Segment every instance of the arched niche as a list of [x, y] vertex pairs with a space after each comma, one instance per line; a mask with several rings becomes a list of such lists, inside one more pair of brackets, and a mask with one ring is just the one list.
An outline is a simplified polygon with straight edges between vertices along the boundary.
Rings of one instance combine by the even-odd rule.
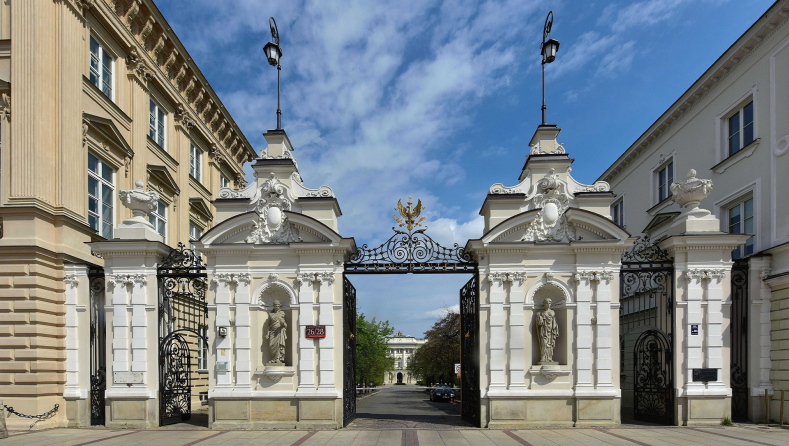
[[[293, 288], [285, 282], [277, 279], [276, 275], [271, 275], [268, 280], [258, 286], [253, 293], [253, 305], [257, 307], [256, 315], [253, 325], [256, 329], [259, 348], [254, 352], [258, 359], [253, 363], [258, 368], [269, 366], [269, 362], [272, 358], [268, 339], [270, 316], [275, 301], [279, 301], [282, 311], [286, 313], [287, 329], [287, 336], [285, 348], [285, 366], [294, 367], [293, 360], [298, 337], [297, 304], [296, 294]], [[266, 379], [261, 384], [267, 384]]]
[[572, 332], [568, 324], [567, 304], [570, 299], [569, 294], [561, 282], [538, 282], [529, 293], [528, 298], [532, 308], [530, 330], [532, 341], [532, 365], [537, 366], [540, 360], [540, 349], [539, 344], [540, 340], [537, 323], [537, 316], [544, 308], [545, 299], [551, 299], [552, 303], [551, 308], [555, 313], [559, 328], [559, 332], [554, 351], [553, 360], [560, 365], [567, 365], [570, 354], [569, 348], [571, 344], [568, 334]]

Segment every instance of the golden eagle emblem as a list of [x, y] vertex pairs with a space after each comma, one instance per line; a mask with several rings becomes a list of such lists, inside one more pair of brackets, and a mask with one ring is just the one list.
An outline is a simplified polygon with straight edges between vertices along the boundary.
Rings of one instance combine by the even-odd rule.
[[409, 196], [408, 205], [407, 207], [403, 206], [400, 199], [395, 210], [399, 212], [400, 217], [395, 214], [394, 218], [400, 227], [407, 227], [408, 231], [412, 231], [414, 227], [421, 226], [426, 217], [420, 217], [421, 212], [426, 209], [421, 203], [420, 199], [415, 207], [411, 208], [413, 203], [411, 200], [411, 196]]

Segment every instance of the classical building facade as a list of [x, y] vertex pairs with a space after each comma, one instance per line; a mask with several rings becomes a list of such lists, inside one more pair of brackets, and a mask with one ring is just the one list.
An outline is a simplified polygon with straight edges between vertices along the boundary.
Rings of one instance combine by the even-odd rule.
[[[88, 281], [100, 278], [104, 260], [92, 254], [87, 243], [115, 239], [114, 229], [132, 213], [121, 205], [120, 190], [133, 189], [136, 180], [143, 180], [145, 188], [159, 192], [159, 207], [148, 217], [165, 244], [189, 243], [214, 226], [216, 209], [213, 203], [221, 186], [245, 186], [242, 164], [256, 157], [255, 152], [152, 0], [36, 0], [1, 2], [0, 7], [0, 109], [0, 336], [0, 393], [5, 403], [26, 414], [40, 414], [60, 405], [55, 416], [37, 425], [41, 427], [90, 425], [89, 402], [94, 359], [86, 339], [92, 323]], [[195, 348], [194, 369], [206, 365], [204, 348]], [[7, 420], [11, 429], [30, 424], [13, 416]], [[207, 383], [206, 375], [195, 375], [195, 382]], [[135, 370], [135, 362], [130, 362], [128, 370]]]
[[412, 383], [412, 377], [408, 368], [412, 358], [418, 348], [424, 344], [427, 340], [405, 335], [399, 330], [395, 336], [387, 339], [387, 344], [389, 347], [389, 354], [394, 358], [393, 363], [393, 368], [384, 374], [384, 383]]
[[[667, 110], [598, 178], [610, 184], [616, 196], [611, 208], [612, 219], [633, 234], [647, 233], [654, 240], [666, 237], [673, 220], [682, 211], [672, 199], [671, 182], [684, 178], [690, 169], [695, 169], [698, 177], [712, 179], [714, 186], [710, 193], [707, 206], [720, 221], [718, 232], [749, 234], [747, 241], [731, 253], [737, 262], [727, 278], [732, 288], [731, 298], [725, 299], [723, 310], [733, 321], [726, 334], [726, 344], [731, 346], [731, 356], [722, 359], [731, 362], [732, 386], [732, 416], [737, 420], [765, 421], [765, 394], [770, 398], [772, 418], [777, 419], [779, 406], [777, 390], [789, 390], [789, 348], [785, 340], [789, 335], [789, 255], [789, 199], [785, 196], [789, 186], [789, 122], [786, 118], [789, 108], [789, 2], [777, 1]], [[678, 385], [677, 390], [681, 395], [688, 390]]]

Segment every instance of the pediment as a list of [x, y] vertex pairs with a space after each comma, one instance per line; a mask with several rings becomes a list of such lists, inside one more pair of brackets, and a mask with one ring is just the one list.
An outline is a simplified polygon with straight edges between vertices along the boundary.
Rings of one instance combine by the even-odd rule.
[[180, 188], [174, 178], [170, 173], [166, 167], [161, 165], [155, 165], [147, 164], [147, 170], [151, 178], [154, 179], [163, 186], [169, 189], [174, 194], [180, 194]]
[[[577, 241], [625, 240], [631, 236], [628, 232], [608, 218], [596, 213], [577, 208], [569, 208], [560, 217], [573, 234], [572, 240], [566, 242]], [[481, 239], [483, 243], [534, 243], [536, 240], [530, 240], [527, 235], [531, 227], [540, 221], [542, 209], [534, 209], [516, 215], [500, 223], [485, 234]]]
[[87, 113], [83, 113], [84, 122], [89, 127], [101, 135], [109, 142], [113, 144], [131, 158], [134, 158], [134, 152], [121, 133], [115, 125], [112, 120]]
[[[254, 211], [249, 211], [230, 218], [216, 225], [202, 236], [199, 241], [206, 247], [213, 245], [240, 244], [255, 245], [248, 241], [251, 234], [259, 224], [260, 215]], [[292, 242], [288, 244], [309, 243], [323, 243], [336, 244], [342, 242], [343, 237], [321, 222], [305, 215], [289, 211], [284, 211], [289, 223], [297, 232], [301, 242]]]

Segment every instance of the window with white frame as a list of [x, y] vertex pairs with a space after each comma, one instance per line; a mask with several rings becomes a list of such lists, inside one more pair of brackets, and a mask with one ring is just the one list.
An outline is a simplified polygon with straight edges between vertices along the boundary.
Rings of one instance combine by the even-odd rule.
[[623, 227], [624, 227], [624, 201], [625, 200], [621, 199], [611, 206], [611, 215], [614, 222]]
[[739, 109], [727, 119], [727, 127], [728, 155], [731, 156], [754, 141], [754, 115], [753, 102], [751, 101]]
[[113, 78], [114, 58], [106, 49], [103, 45], [96, 40], [92, 35], [90, 38], [90, 81], [105, 94], [108, 98], [113, 99]]
[[230, 186], [229, 180], [222, 174], [220, 174], [220, 187], [225, 187], [229, 188]]
[[207, 337], [207, 331], [205, 326], [201, 326], [198, 330], [199, 335], [198, 338], [197, 359], [197, 363], [198, 370], [206, 370], [208, 367], [208, 345], [206, 341]]
[[90, 227], [97, 231], [103, 237], [107, 239], [112, 239], [114, 218], [114, 170], [100, 159], [95, 156], [91, 153], [88, 153], [88, 218]]
[[166, 150], [165, 143], [166, 114], [159, 104], [151, 98], [150, 100], [149, 127], [149, 136], [162, 148]]
[[190, 143], [190, 175], [194, 178], [199, 182], [201, 182], [202, 164], [202, 152], [194, 143]]
[[157, 207], [158, 208], [149, 214], [149, 220], [159, 234], [162, 236], [164, 243], [167, 243], [166, 229], [167, 219], [167, 206], [159, 200]]
[[[728, 217], [729, 233], [736, 234], [755, 234], [753, 197], [749, 197], [735, 204], [728, 207]], [[744, 245], [737, 247], [732, 253], [732, 257], [736, 259], [750, 255], [754, 253], [754, 249], [755, 235], [747, 240]]]
[[198, 240], [202, 235], [202, 231], [200, 227], [199, 227], [195, 224], [191, 222], [190, 221], [189, 227], [190, 249], [195, 249], [195, 246], [190, 242]]
[[673, 161], [658, 170], [657, 175], [657, 186], [658, 204], [672, 195], [670, 188], [671, 183], [674, 181], [674, 172]]

